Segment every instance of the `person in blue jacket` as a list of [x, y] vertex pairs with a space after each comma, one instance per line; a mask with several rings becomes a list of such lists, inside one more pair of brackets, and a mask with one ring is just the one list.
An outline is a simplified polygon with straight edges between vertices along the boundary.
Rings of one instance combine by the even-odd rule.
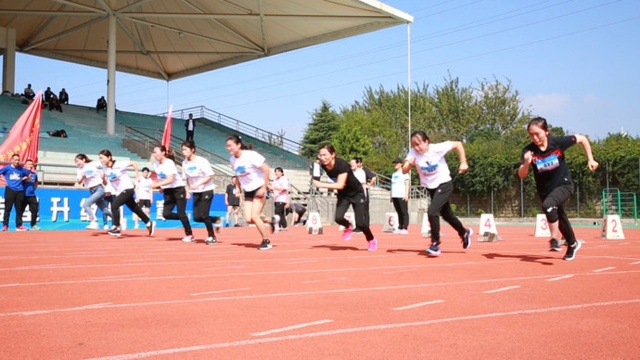
[[29, 173], [29, 179], [23, 182], [24, 190], [24, 210], [28, 205], [31, 216], [30, 222], [31, 230], [41, 230], [37, 224], [37, 220], [39, 212], [39, 202], [35, 192], [38, 186], [38, 177], [34, 162], [30, 159], [25, 161], [25, 168]]
[[16, 231], [27, 231], [28, 229], [24, 227], [22, 218], [24, 210], [24, 186], [23, 182], [28, 180], [30, 177], [30, 172], [19, 165], [20, 159], [19, 154], [13, 154], [10, 160], [10, 164], [5, 166], [0, 169], [0, 176], [2, 176], [6, 182], [5, 193], [5, 207], [2, 231], [7, 231], [11, 211], [15, 206], [16, 214]]

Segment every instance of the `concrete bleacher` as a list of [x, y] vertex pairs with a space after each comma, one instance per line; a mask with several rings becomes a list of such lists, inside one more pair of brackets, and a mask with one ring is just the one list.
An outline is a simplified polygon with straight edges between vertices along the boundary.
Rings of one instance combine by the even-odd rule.
[[[123, 126], [116, 124], [116, 134], [112, 136], [106, 135], [106, 123], [105, 112], [96, 113], [95, 109], [83, 106], [63, 105], [63, 112], [50, 111], [46, 107], [42, 111], [41, 127], [39, 149], [39, 171], [41, 180], [45, 184], [57, 184], [66, 185], [71, 184], [75, 181], [76, 167], [74, 161], [75, 156], [79, 153], [85, 153], [92, 159], [97, 160], [99, 152], [104, 149], [109, 149], [117, 160], [131, 160], [139, 162], [141, 166], [148, 166], [148, 158], [141, 157], [122, 148], [122, 138]], [[16, 121], [28, 106], [21, 103], [21, 99], [7, 96], [0, 96], [0, 124], [3, 131], [0, 143], [6, 137]], [[48, 136], [48, 131], [60, 130], [64, 128], [68, 137], [64, 138]]]
[[[238, 131], [206, 118], [196, 118], [197, 123], [194, 138], [197, 147], [215, 155], [216, 159], [209, 159], [213, 163], [218, 161], [227, 166], [229, 155], [225, 147], [226, 138], [231, 135], [239, 134]], [[240, 133], [244, 142], [252, 145], [253, 149], [265, 156], [267, 163], [273, 167], [279, 166], [285, 168], [305, 169], [308, 165], [306, 160], [297, 155], [263, 141], [249, 134]], [[166, 118], [162, 116], [149, 115], [126, 112], [119, 112], [116, 117], [116, 121], [122, 125], [131, 127], [159, 141], [162, 135]], [[182, 138], [186, 136], [183, 118], [172, 117], [172, 135]]]
[[[131, 160], [138, 162], [142, 166], [148, 166], [150, 157], [145, 151], [130, 151], [123, 147], [123, 137], [125, 133], [125, 127], [132, 127], [145, 133], [160, 143], [166, 118], [162, 116], [142, 114], [123, 111], [116, 111], [115, 135], [106, 135], [106, 112], [97, 113], [93, 107], [70, 105], [63, 105], [63, 112], [53, 111], [43, 108], [42, 114], [39, 156], [41, 179], [47, 184], [69, 184], [73, 182], [76, 170], [74, 159], [76, 154], [83, 153], [96, 160], [98, 152], [105, 148], [111, 150], [116, 159]], [[251, 144], [253, 148], [264, 156], [272, 169], [279, 166], [283, 168], [292, 185], [301, 192], [307, 192], [309, 187], [308, 162], [296, 154], [291, 153], [246, 134], [241, 134], [244, 142]], [[239, 134], [235, 130], [205, 118], [197, 118], [198, 123], [195, 133], [195, 142], [199, 148], [215, 154], [215, 158], [209, 160], [215, 165], [229, 168], [229, 155], [225, 148], [226, 138], [232, 134]], [[28, 106], [21, 103], [21, 99], [8, 96], [0, 96], [0, 129], [5, 128], [8, 132]], [[185, 137], [184, 119], [173, 117], [172, 134], [181, 138]], [[46, 132], [65, 128], [68, 138], [50, 137]], [[0, 133], [0, 142], [6, 133]]]
[[[44, 185], [71, 185], [75, 182], [76, 170], [74, 159], [76, 154], [83, 153], [97, 161], [99, 152], [103, 149], [109, 149], [118, 161], [136, 161], [141, 167], [150, 165], [150, 151], [139, 148], [129, 152], [124, 146], [127, 129], [132, 128], [145, 133], [153, 139], [152, 143], [160, 143], [166, 118], [162, 116], [116, 111], [115, 135], [106, 135], [106, 115], [104, 111], [96, 113], [95, 108], [75, 105], [63, 105], [63, 112], [51, 111], [46, 108], [42, 110], [42, 116], [39, 155], [39, 176]], [[195, 141], [198, 147], [214, 154], [218, 165], [211, 160], [212, 164], [230, 169], [229, 156], [225, 148], [225, 142], [228, 135], [237, 134], [242, 135], [243, 142], [251, 144], [253, 148], [264, 156], [271, 168], [282, 167], [291, 184], [290, 194], [293, 200], [308, 205], [309, 184], [309, 162], [299, 156], [250, 135], [245, 134], [206, 118], [198, 118], [198, 123], [195, 133]], [[0, 143], [27, 107], [20, 99], [7, 96], [0, 96]], [[379, 202], [372, 206], [372, 218], [381, 218], [388, 207], [388, 190], [377, 187], [371, 190], [371, 199]], [[177, 152], [181, 139], [185, 137], [184, 119], [174, 117], [172, 134], [179, 139], [172, 140], [172, 146]], [[318, 204], [323, 210], [323, 222], [331, 222], [335, 198], [322, 196]], [[215, 172], [226, 176], [217, 176], [217, 192], [223, 192], [228, 182], [229, 175], [220, 170]], [[47, 132], [65, 128], [68, 138], [50, 137]]]

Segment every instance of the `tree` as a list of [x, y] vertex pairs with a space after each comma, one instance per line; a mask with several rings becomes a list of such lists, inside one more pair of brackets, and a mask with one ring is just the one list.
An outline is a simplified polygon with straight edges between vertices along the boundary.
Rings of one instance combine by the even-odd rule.
[[347, 161], [357, 156], [362, 157], [367, 161], [370, 154], [374, 152], [371, 140], [364, 132], [365, 127], [361, 126], [366, 122], [366, 115], [358, 110], [343, 110], [341, 114], [342, 121], [340, 121], [340, 126], [338, 131], [334, 135], [332, 142], [339, 156]]
[[316, 157], [318, 148], [323, 144], [331, 142], [334, 136], [333, 135], [339, 130], [339, 116], [332, 108], [331, 104], [327, 101], [323, 99], [320, 108], [315, 110], [314, 111], [311, 116], [311, 121], [306, 129], [302, 139], [302, 149], [300, 149], [300, 155], [307, 158], [311, 159]]

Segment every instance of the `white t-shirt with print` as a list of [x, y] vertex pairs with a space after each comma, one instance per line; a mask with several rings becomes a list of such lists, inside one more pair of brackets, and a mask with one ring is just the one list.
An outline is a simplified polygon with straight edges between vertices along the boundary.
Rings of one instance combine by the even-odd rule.
[[448, 166], [445, 159], [445, 155], [453, 148], [453, 143], [450, 141], [446, 141], [441, 143], [435, 143], [429, 144], [428, 151], [421, 155], [412, 148], [407, 155], [408, 160], [412, 158], [415, 159], [414, 165], [419, 175], [421, 185], [426, 187], [429, 189], [434, 189], [442, 184], [452, 180]]
[[111, 167], [105, 166], [104, 169], [105, 176], [106, 178], [113, 188], [116, 196], [125, 190], [135, 188], [132, 181], [128, 174], [128, 168], [130, 164], [129, 162], [124, 162], [116, 161]]
[[137, 189], [136, 194], [136, 198], [139, 200], [152, 200], [152, 187], [151, 187], [153, 180], [149, 177], [146, 178], [141, 175], [136, 182]]
[[401, 169], [392, 174], [391, 181], [391, 198], [404, 198], [406, 195], [406, 181], [410, 179], [410, 173], [404, 174]]
[[212, 178], [204, 184], [198, 187], [194, 187], [194, 185], [202, 181], [204, 177], [213, 176], [214, 172], [208, 160], [202, 157], [196, 156], [194, 160], [190, 161], [184, 159], [182, 163], [182, 173], [187, 182], [188, 182], [190, 191], [196, 193], [207, 191], [216, 189]]
[[163, 180], [167, 179], [170, 175], [174, 175], [173, 181], [166, 185], [161, 186], [162, 189], [175, 188], [182, 186], [184, 186], [181, 177], [175, 164], [173, 160], [166, 158], [162, 163], [158, 162], [154, 162], [154, 172], [156, 173], [159, 180]]
[[242, 150], [241, 156], [238, 158], [232, 155], [230, 159], [231, 166], [243, 190], [247, 192], [256, 190], [265, 184], [264, 174], [260, 167], [265, 162], [265, 158], [258, 153], [252, 150]]
[[289, 181], [286, 176], [282, 175], [279, 179], [274, 180], [271, 186], [275, 188], [285, 189], [283, 190], [273, 190], [274, 196], [274, 202], [289, 203]]
[[90, 188], [102, 184], [102, 165], [95, 161], [91, 161], [85, 164], [81, 169], [80, 166], [77, 170], [77, 180], [80, 180], [84, 176], [83, 182], [85, 187]]

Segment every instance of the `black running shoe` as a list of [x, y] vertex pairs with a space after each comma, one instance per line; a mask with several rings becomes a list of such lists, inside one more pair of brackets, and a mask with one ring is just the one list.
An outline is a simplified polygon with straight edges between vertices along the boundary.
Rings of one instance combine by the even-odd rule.
[[568, 246], [567, 249], [565, 256], [564, 255], [564, 260], [569, 261], [571, 261], [575, 259], [576, 254], [581, 247], [582, 241], [578, 240], [577, 239], [573, 246]]
[[429, 254], [427, 255], [435, 256], [439, 256], [441, 255], [441, 251], [439, 247], [439, 242], [437, 243], [432, 243], [431, 246], [425, 251]]
[[561, 251], [561, 247], [560, 246], [559, 241], [553, 238], [550, 241], [550, 250], [548, 251]]
[[462, 239], [463, 249], [467, 249], [470, 247], [471, 243], [471, 238], [473, 234], [473, 230], [470, 228], [468, 228], [465, 234]]
[[153, 236], [155, 231], [155, 225], [156, 225], [155, 221], [149, 221], [146, 226], [148, 230], [148, 236]]
[[114, 228], [110, 230], [109, 229], [108, 234], [116, 237], [120, 237], [121, 235], [121, 231], [119, 229], [115, 228]]
[[267, 250], [272, 248], [272, 246], [269, 240], [268, 239], [264, 239], [258, 248], [260, 250]]

